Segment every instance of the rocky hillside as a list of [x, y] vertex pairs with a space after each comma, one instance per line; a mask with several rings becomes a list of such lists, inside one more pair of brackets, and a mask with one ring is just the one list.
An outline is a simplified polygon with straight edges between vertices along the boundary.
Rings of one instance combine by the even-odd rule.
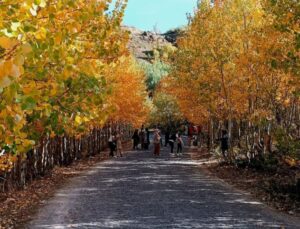
[[158, 34], [153, 32], [143, 31], [140, 30], [134, 27], [132, 27], [124, 26], [124, 29], [129, 31], [131, 34], [131, 40], [129, 44], [129, 48], [133, 54], [134, 54], [137, 59], [144, 60], [148, 61], [152, 59], [153, 55], [153, 49], [161, 48], [162, 47], [168, 45], [175, 45], [177, 36], [178, 35], [176, 32], [172, 32], [172, 31], [165, 34]]

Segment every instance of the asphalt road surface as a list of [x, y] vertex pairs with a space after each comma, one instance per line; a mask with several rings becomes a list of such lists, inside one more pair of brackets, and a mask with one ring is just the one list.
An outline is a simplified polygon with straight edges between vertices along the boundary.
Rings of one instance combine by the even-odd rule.
[[52, 228], [56, 229], [67, 228], [157, 228], [239, 228], [300, 228], [300, 222], [287, 216], [275, 212], [261, 203], [251, 199], [247, 194], [237, 191], [219, 180], [209, 177], [199, 169], [199, 161], [193, 161], [188, 153], [177, 157], [165, 152], [158, 158], [154, 158], [150, 151], [129, 152], [125, 157], [102, 162], [80, 176], [73, 179], [60, 190], [40, 210], [33, 221], [27, 225], [27, 228]]

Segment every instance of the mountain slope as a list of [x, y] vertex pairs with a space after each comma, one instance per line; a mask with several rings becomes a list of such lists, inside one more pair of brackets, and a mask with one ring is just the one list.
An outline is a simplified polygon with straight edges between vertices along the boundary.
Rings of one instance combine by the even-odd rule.
[[159, 34], [152, 32], [147, 31], [142, 31], [134, 27], [132, 27], [124, 26], [123, 28], [131, 33], [131, 38], [129, 44], [129, 49], [138, 60], [142, 60], [151, 61], [153, 58], [153, 50], [155, 49], [159, 49], [165, 46], [170, 45], [175, 45], [177, 36], [176, 36], [175, 32], [169, 32], [165, 34]]

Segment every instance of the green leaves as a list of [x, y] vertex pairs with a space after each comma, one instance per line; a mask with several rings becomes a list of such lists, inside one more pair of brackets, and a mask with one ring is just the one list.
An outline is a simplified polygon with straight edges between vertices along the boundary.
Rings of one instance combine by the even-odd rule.
[[23, 100], [25, 101], [22, 101], [22, 105], [21, 106], [22, 110], [33, 110], [37, 105], [36, 101], [31, 97], [28, 97]]
[[153, 100], [153, 104], [154, 106], [150, 115], [150, 122], [153, 126], [158, 124], [165, 128], [173, 128], [178, 124], [180, 124], [183, 120], [184, 119], [182, 113], [181, 113], [177, 102], [175, 98], [169, 94], [161, 93], [157, 92]]
[[42, 8], [46, 7], [47, 1], [48, 0], [35, 0], [34, 3], [36, 5], [37, 5]]
[[157, 60], [153, 63], [143, 62], [140, 63], [142, 68], [145, 72], [146, 76], [146, 80], [147, 86], [149, 90], [154, 90], [161, 79], [169, 74], [171, 67], [163, 62], [159, 60]]

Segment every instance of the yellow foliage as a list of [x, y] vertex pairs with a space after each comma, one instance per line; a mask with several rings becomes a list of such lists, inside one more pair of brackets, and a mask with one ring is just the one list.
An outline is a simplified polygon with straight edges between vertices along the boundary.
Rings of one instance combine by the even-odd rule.
[[163, 83], [164, 91], [176, 97], [180, 108], [185, 117], [192, 122], [199, 124], [207, 123], [211, 119], [216, 119], [221, 121], [248, 120], [255, 123], [259, 123], [263, 120], [270, 119], [274, 120], [278, 111], [278, 106], [283, 109], [298, 102], [294, 95], [299, 91], [299, 79], [291, 72], [275, 66], [282, 63], [285, 57], [286, 50], [292, 50], [293, 35], [278, 31], [274, 25], [273, 16], [264, 11], [261, 0], [238, 0], [236, 1], [226, 1], [213, 5], [208, 1], [202, 1], [184, 36], [178, 42], [178, 49], [172, 59], [175, 67], [170, 75]]
[[[120, 26], [127, 1], [117, 0], [115, 9], [108, 15], [112, 0], [95, 0], [53, 1], [43, 0], [6, 0], [0, 11], [0, 105], [0, 150], [4, 148], [6, 154], [15, 153], [19, 155], [24, 154], [38, 142], [41, 137], [63, 134], [78, 136], [87, 132], [92, 128], [102, 126], [110, 119], [126, 122], [142, 123], [145, 115], [144, 98], [145, 89], [142, 73], [134, 67], [132, 60], [128, 56], [129, 51], [127, 47], [129, 36]], [[9, 8], [14, 10], [4, 10]]]
[[3, 36], [1, 37], [0, 38], [0, 46], [5, 49], [11, 49], [18, 44], [18, 41], [15, 39], [4, 36]]

